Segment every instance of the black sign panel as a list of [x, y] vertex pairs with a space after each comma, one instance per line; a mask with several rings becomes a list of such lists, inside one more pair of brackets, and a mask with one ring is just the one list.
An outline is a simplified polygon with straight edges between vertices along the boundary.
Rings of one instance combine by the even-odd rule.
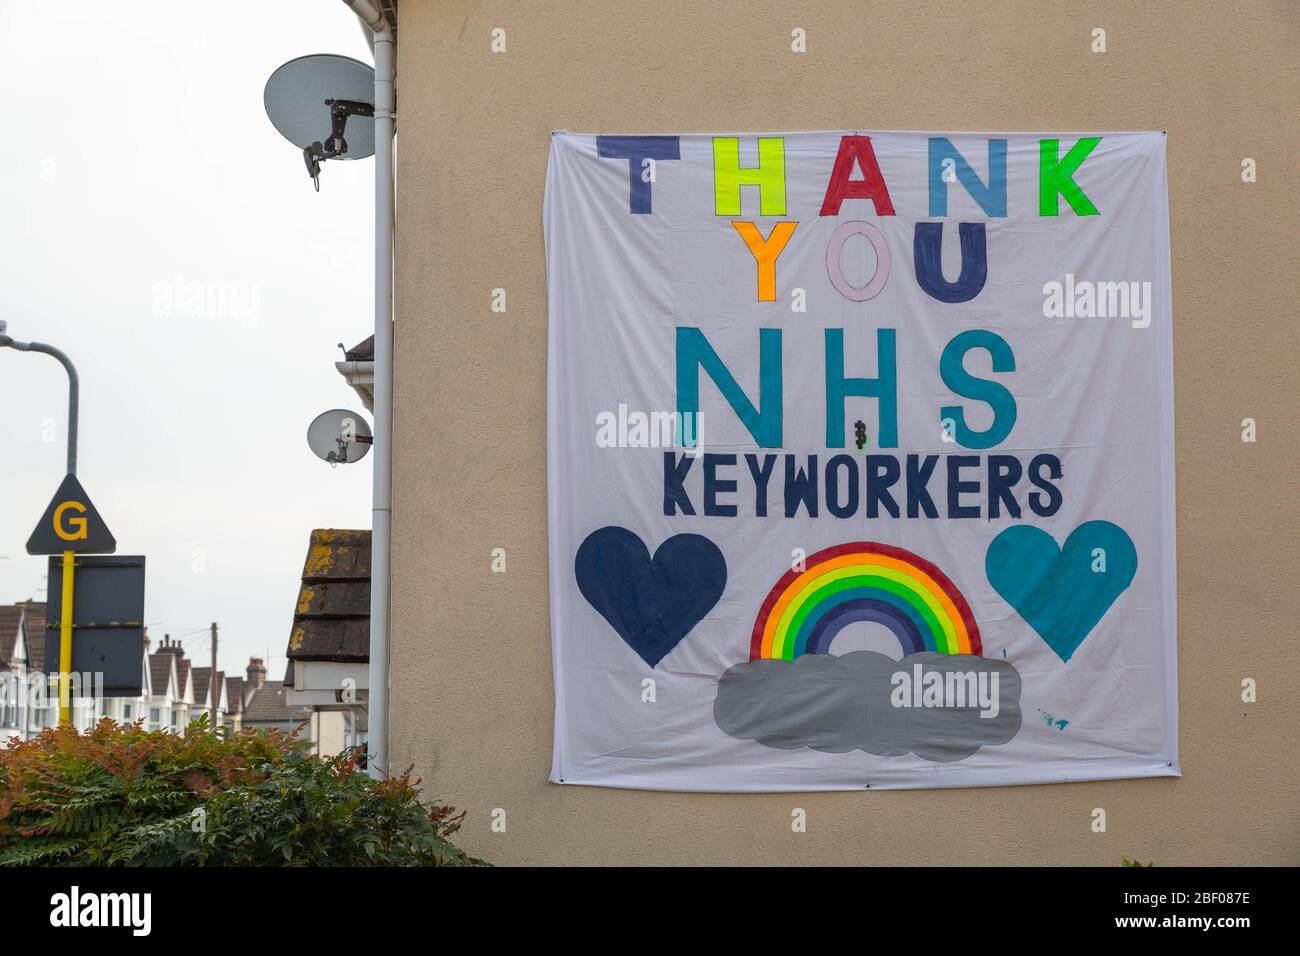
[[[27, 553], [35, 555], [52, 555], [70, 551], [81, 553], [113, 553], [116, 549], [116, 541], [75, 476], [67, 474], [26, 545]], [[50, 595], [58, 593], [50, 589]]]
[[[139, 697], [142, 692], [145, 556], [79, 556], [75, 559], [73, 585], [73, 648], [70, 672], [82, 675], [102, 675], [103, 695], [109, 697]], [[47, 606], [47, 626], [45, 638], [46, 673], [57, 675], [60, 669], [60, 645], [61, 603], [52, 599]], [[62, 558], [51, 556], [49, 563], [49, 595], [61, 595], [63, 586]], [[83, 677], [82, 696], [92, 696], [85, 682], [98, 680], [96, 676]]]

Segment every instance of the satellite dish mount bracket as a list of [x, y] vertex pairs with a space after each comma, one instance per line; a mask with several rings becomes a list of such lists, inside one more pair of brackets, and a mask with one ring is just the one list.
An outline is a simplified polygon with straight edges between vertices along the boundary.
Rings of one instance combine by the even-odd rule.
[[331, 98], [323, 102], [330, 108], [331, 132], [324, 142], [316, 141], [303, 150], [304, 162], [318, 192], [319, 190], [320, 163], [328, 159], [346, 155], [348, 147], [344, 135], [348, 116], [374, 117], [374, 105], [363, 101]]
[[337, 453], [331, 451], [326, 460], [333, 466], [341, 463], [346, 464], [351, 460], [348, 453], [348, 446], [354, 443], [373, 445], [373, 436], [358, 433], [356, 428], [355, 419], [345, 417], [341, 423], [340, 433], [335, 440], [338, 447]]

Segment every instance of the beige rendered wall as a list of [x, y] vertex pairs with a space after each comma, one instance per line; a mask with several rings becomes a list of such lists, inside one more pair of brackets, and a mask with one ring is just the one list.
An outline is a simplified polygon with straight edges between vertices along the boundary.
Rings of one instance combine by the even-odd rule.
[[[414, 763], [429, 792], [469, 811], [461, 842], [493, 863], [630, 863], [1117, 864], [1124, 855], [1167, 865], [1300, 862], [1297, 613], [1296, 281], [1300, 2], [1006, 2], [661, 0], [565, 2], [403, 0], [400, 7], [394, 573], [391, 719], [393, 764]], [[553, 699], [548, 618], [545, 424], [546, 298], [541, 209], [550, 130], [597, 133], [872, 128], [938, 130], [1167, 129], [1174, 277], [1182, 778], [995, 789], [782, 795], [690, 795], [608, 790], [548, 784]], [[1240, 702], [1242, 677], [1259, 681], [1259, 702]], [[791, 807], [808, 810], [807, 833], [790, 832]], [[1240, 421], [1258, 419], [1258, 444], [1240, 441]], [[489, 551], [506, 549], [508, 573], [490, 573]], [[508, 313], [490, 312], [491, 289], [507, 289]], [[1090, 832], [1092, 808], [1108, 811], [1108, 833]], [[1108, 53], [1090, 53], [1092, 28], [1106, 29]], [[807, 30], [808, 53], [790, 52], [792, 28]], [[1258, 161], [1258, 183], [1241, 183], [1242, 158]], [[490, 53], [490, 32], [506, 29], [507, 53]], [[506, 810], [507, 833], [490, 832], [493, 808]]]

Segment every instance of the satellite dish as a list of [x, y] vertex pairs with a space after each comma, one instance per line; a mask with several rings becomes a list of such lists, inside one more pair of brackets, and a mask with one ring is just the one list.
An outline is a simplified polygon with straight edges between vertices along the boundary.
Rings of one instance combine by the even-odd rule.
[[320, 414], [310, 425], [307, 432], [308, 445], [316, 455], [332, 465], [352, 463], [359, 461], [368, 453], [373, 443], [372, 432], [363, 417], [358, 413], [343, 409], [334, 409]]
[[268, 117], [279, 132], [302, 151], [308, 171], [319, 190], [320, 163], [327, 159], [355, 160], [371, 156], [374, 152], [374, 69], [363, 62], [336, 54], [316, 54], [297, 58], [282, 65], [268, 79], [264, 92], [264, 104]]

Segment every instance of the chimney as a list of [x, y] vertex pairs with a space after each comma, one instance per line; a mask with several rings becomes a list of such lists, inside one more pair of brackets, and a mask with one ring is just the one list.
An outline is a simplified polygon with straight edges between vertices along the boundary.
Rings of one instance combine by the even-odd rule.
[[246, 670], [246, 679], [250, 689], [256, 689], [262, 687], [265, 682], [266, 676], [266, 668], [262, 658], [250, 657], [248, 666]]

